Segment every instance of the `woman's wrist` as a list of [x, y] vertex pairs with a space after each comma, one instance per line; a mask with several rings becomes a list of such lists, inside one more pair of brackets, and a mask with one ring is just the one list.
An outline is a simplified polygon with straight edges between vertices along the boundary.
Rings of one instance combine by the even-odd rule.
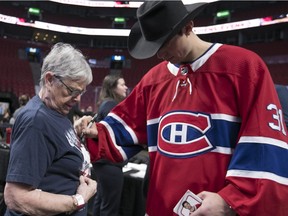
[[68, 215], [72, 214], [73, 212], [82, 208], [85, 206], [85, 202], [83, 196], [79, 194], [76, 194], [71, 196], [72, 200], [72, 207], [71, 211], [67, 212]]

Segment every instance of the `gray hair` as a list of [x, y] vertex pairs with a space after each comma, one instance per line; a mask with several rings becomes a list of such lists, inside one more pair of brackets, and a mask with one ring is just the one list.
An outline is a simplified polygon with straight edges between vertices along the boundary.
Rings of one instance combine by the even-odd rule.
[[61, 42], [54, 45], [51, 50], [48, 54], [44, 59], [41, 71], [40, 86], [42, 87], [44, 84], [44, 79], [45, 75], [48, 71], [52, 72], [57, 76], [75, 81], [79, 80], [84, 81], [87, 85], [91, 83], [93, 78], [91, 69], [81, 51], [75, 48], [71, 45], [66, 43], [61, 43]]

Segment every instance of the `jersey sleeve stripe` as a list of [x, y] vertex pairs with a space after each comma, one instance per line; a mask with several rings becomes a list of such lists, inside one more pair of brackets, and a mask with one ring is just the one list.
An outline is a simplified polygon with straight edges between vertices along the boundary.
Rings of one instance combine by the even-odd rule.
[[286, 149], [288, 149], [288, 146], [286, 142], [276, 139], [267, 137], [255, 136], [242, 136], [239, 141], [239, 143], [257, 143], [273, 145], [279, 147]]
[[[117, 115], [113, 113], [111, 113], [107, 116], [109, 116], [114, 119], [116, 119], [114, 120], [120, 123], [118, 124], [117, 123], [117, 127], [120, 125], [122, 131], [127, 131], [133, 140], [133, 143], [138, 143], [138, 139], [136, 135], [132, 129]], [[114, 127], [113, 131], [115, 129]]]
[[274, 145], [270, 145], [258, 143], [245, 143], [239, 143], [236, 148], [237, 154], [234, 154], [229, 166], [229, 170], [245, 170], [253, 172], [264, 172], [273, 173], [278, 176], [282, 176], [283, 177], [288, 178], [288, 171], [286, 163], [279, 163], [279, 161], [287, 161], [287, 150], [283, 148]]
[[260, 171], [256, 171], [238, 170], [229, 170], [227, 173], [227, 177], [241, 177], [245, 178], [262, 179], [266, 179], [274, 181], [284, 185], [288, 185], [288, 178], [279, 176], [273, 173]]
[[106, 121], [101, 121], [101, 123], [105, 126], [109, 133], [114, 145], [114, 147], [118, 149], [122, 156], [124, 160], [127, 160], [127, 156], [122, 148], [116, 144], [115, 136], [113, 130], [110, 126], [110, 125], [105, 122]]

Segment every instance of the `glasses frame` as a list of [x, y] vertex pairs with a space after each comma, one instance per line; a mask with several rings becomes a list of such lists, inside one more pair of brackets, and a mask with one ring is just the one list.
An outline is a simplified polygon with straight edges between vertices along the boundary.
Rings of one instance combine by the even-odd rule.
[[79, 95], [81, 96], [87, 91], [85, 90], [79, 90], [73, 89], [64, 83], [60, 76], [54, 75], [54, 77], [60, 81], [62, 85], [63, 84], [65, 86], [68, 91], [70, 96], [74, 97], [78, 97]]

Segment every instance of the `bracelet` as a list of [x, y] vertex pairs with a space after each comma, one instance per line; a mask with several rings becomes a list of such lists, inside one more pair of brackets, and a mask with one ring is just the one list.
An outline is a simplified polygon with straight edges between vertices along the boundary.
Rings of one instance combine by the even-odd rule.
[[74, 207], [72, 211], [66, 212], [66, 215], [70, 215], [76, 210], [78, 210], [84, 207], [85, 206], [85, 202], [83, 196], [79, 194], [75, 194], [77, 195], [73, 195], [71, 196], [73, 201], [73, 207]]
[[85, 201], [82, 195], [78, 194], [72, 196], [73, 200], [73, 203], [77, 210], [78, 208], [78, 210], [84, 207], [85, 205]]

